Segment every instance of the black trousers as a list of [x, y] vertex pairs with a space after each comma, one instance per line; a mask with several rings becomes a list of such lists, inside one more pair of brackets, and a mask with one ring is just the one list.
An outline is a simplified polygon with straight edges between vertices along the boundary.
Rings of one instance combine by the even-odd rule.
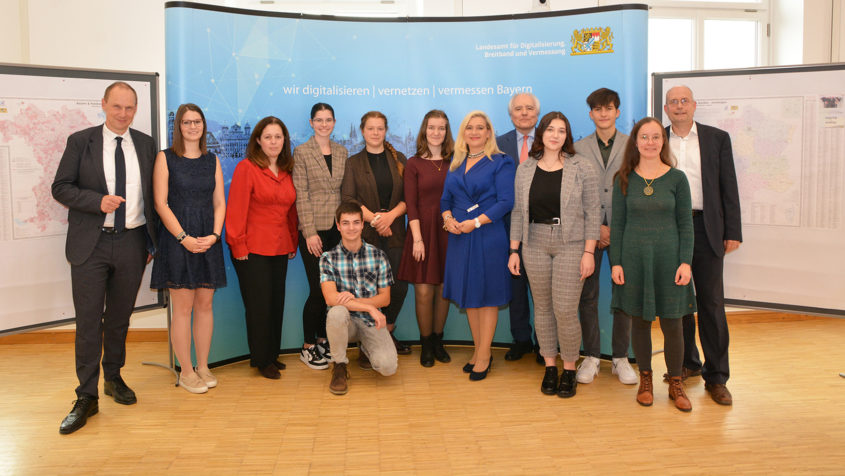
[[533, 345], [532, 337], [533, 329], [532, 327], [529, 303], [530, 302], [529, 293], [530, 288], [528, 278], [524, 268], [524, 262], [522, 258], [522, 245], [521, 242], [519, 247], [520, 269], [520, 276], [511, 275], [511, 282], [512, 299], [509, 305], [509, 320], [511, 333], [515, 343], [527, 343]]
[[388, 238], [379, 236], [377, 243], [370, 243], [383, 251], [387, 256], [391, 269], [394, 280], [394, 284], [390, 290], [390, 303], [384, 311], [386, 318], [387, 324], [394, 325], [404, 303], [408, 287], [408, 282], [401, 281], [396, 278], [399, 268], [403, 252], [403, 248], [392, 248], [388, 247]]
[[239, 285], [244, 306], [251, 366], [261, 368], [271, 365], [280, 354], [285, 294], [286, 273], [289, 261], [287, 255], [265, 256], [250, 253], [247, 260], [237, 260], [231, 257], [239, 281]]
[[698, 311], [698, 327], [701, 344], [705, 359], [702, 366], [695, 340], [696, 322], [693, 315], [684, 316], [683, 321], [684, 345], [684, 366], [692, 370], [702, 369], [702, 377], [708, 383], [725, 384], [730, 377], [728, 352], [729, 342], [729, 334], [724, 305], [724, 289], [723, 280], [724, 256], [717, 256], [707, 241], [702, 214], [694, 216], [695, 243], [692, 264], [692, 274], [695, 288]]
[[[318, 338], [326, 339], [326, 324], [327, 306], [321, 289], [320, 280], [319, 257], [314, 256], [308, 251], [305, 237], [300, 232], [299, 249], [310, 291], [302, 312], [304, 340], [306, 344], [315, 344]], [[340, 241], [340, 234], [334, 224], [329, 230], [318, 230], [318, 235], [322, 241], [324, 253], [337, 246]]]
[[76, 369], [79, 385], [75, 390], [78, 397], [98, 398], [99, 371], [101, 358], [105, 380], [112, 380], [120, 376], [120, 370], [125, 364], [125, 342], [129, 324], [146, 264], [147, 252], [145, 226], [117, 234], [101, 233], [96, 246], [90, 257], [83, 264], [71, 266], [72, 292], [76, 317], [75, 355]]
[[[579, 316], [581, 325], [583, 345], [585, 355], [599, 358], [601, 354], [600, 328], [598, 313], [598, 306], [600, 282], [599, 280], [603, 254], [609, 253], [609, 247], [601, 249], [596, 248], [594, 253], [595, 269], [592, 275], [584, 281], [579, 306]], [[612, 358], [627, 358], [631, 339], [631, 319], [625, 314], [619, 311], [613, 311], [612, 341]]]

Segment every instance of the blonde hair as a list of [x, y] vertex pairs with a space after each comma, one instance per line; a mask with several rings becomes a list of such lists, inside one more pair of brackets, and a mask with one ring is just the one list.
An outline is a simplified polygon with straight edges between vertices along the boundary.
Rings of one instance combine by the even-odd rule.
[[484, 120], [490, 133], [489, 137], [483, 151], [485, 156], [492, 161], [492, 155], [502, 153], [496, 142], [496, 137], [494, 128], [488, 116], [483, 111], [475, 110], [466, 115], [460, 124], [455, 142], [454, 156], [450, 166], [450, 171], [454, 171], [459, 168], [466, 158], [468, 153], [468, 147], [464, 138], [464, 132], [469, 122], [474, 118], [479, 117]]

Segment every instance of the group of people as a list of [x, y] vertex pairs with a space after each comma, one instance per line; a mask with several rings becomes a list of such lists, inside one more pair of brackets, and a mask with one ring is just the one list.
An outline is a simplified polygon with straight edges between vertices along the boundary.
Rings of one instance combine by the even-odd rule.
[[[464, 116], [453, 139], [449, 118], [441, 109], [427, 112], [419, 129], [414, 156], [409, 159], [386, 141], [387, 117], [379, 111], [366, 112], [359, 122], [365, 148], [353, 155], [331, 139], [336, 120], [332, 106], [317, 102], [309, 114], [314, 136], [291, 151], [290, 135], [283, 121], [270, 115], [255, 124], [242, 160], [235, 168], [226, 199], [219, 159], [207, 150], [205, 116], [195, 104], [182, 104], [176, 113], [171, 147], [158, 153], [152, 138], [130, 128], [137, 106], [137, 95], [128, 83], [118, 82], [107, 87], [102, 102], [106, 123], [71, 135], [51, 188], [55, 199], [69, 208], [67, 254], [71, 266], [76, 319], [77, 401], [59, 428], [64, 435], [80, 429], [98, 409], [98, 382], [101, 356], [106, 394], [122, 405], [136, 403], [136, 396], [121, 378], [128, 324], [145, 265], [155, 256], [150, 287], [169, 290], [172, 309], [172, 346], [181, 366], [179, 386], [192, 393], [204, 393], [219, 383], [207, 366], [213, 328], [213, 290], [227, 285], [221, 239], [225, 235], [243, 300], [251, 365], [265, 378], [278, 379], [285, 366], [279, 359], [288, 261], [300, 252], [310, 290], [302, 312], [304, 337], [299, 359], [311, 369], [332, 369], [329, 390], [336, 395], [348, 392], [348, 345], [358, 342], [358, 366], [389, 376], [397, 371], [398, 356], [412, 351], [394, 336], [397, 318], [411, 282], [421, 343], [420, 365], [451, 361], [442, 341], [450, 300], [465, 310], [475, 348], [463, 370], [473, 382], [486, 378], [493, 364], [491, 348], [500, 306], [509, 305], [513, 344], [504, 357], [512, 361], [534, 351], [545, 368], [540, 391], [565, 398], [575, 396], [577, 383], [590, 383], [599, 372], [598, 273], [606, 250], [612, 270], [614, 312], [612, 370], [624, 384], [640, 383], [636, 401], [645, 406], [653, 403], [650, 325], [658, 316], [665, 338], [668, 391], [679, 410], [690, 411], [682, 380], [701, 373], [714, 400], [728, 405], [728, 336], [723, 303], [722, 260], [741, 240], [738, 195], [729, 138], [723, 131], [693, 122], [695, 102], [688, 87], [671, 88], [664, 108], [673, 124], [665, 129], [654, 117], [638, 121], [628, 137], [615, 129], [621, 103], [616, 92], [602, 87], [586, 98], [596, 131], [575, 144], [569, 120], [557, 110], [539, 117], [540, 101], [530, 93], [515, 94], [507, 105], [515, 129], [498, 137], [487, 114], [475, 110]], [[705, 362], [701, 364], [695, 344], [696, 308]], [[629, 343], [633, 347], [640, 375], [628, 363]], [[534, 324], [530, 322], [529, 291], [534, 303]], [[585, 357], [576, 369], [582, 342]], [[557, 354], [564, 363], [558, 375]]]

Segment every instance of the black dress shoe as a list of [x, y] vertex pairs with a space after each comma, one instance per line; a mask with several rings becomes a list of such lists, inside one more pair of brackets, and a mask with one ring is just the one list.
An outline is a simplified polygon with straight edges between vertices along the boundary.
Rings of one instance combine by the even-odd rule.
[[112, 396], [115, 402], [126, 405], [136, 404], [137, 400], [134, 391], [129, 388], [120, 376], [119, 376], [112, 380], [106, 380], [104, 383], [104, 391], [105, 395]]
[[272, 363], [259, 369], [259, 373], [264, 377], [268, 379], [274, 379], [272, 380], [280, 379], [281, 375], [276, 365]]
[[541, 384], [541, 392], [546, 395], [553, 395], [557, 392], [558, 388], [558, 381], [557, 366], [545, 366], [545, 372], [544, 377]]
[[395, 346], [397, 354], [400, 355], [410, 355], [412, 352], [410, 346], [398, 340], [393, 334], [393, 332], [389, 332]]
[[472, 372], [474, 365], [473, 363], [468, 363], [464, 365], [462, 369], [464, 373], [468, 373]]
[[60, 427], [60, 434], [71, 434], [85, 425], [88, 417], [92, 416], [98, 413], [98, 399], [87, 397], [82, 397], [75, 401], [72, 409], [68, 415], [62, 420]]
[[545, 360], [541, 354], [540, 355], [539, 349], [536, 349], [535, 352], [536, 356], [536, 360], [537, 364], [545, 366]]
[[505, 356], [505, 360], [512, 361], [520, 360], [524, 355], [528, 353], [533, 352], [534, 347], [531, 342], [516, 342], [512, 344], [510, 349], [506, 352]]
[[284, 370], [286, 367], [286, 365], [282, 362], [278, 360], [274, 360], [273, 365], [279, 370]]
[[577, 382], [576, 377], [576, 370], [570, 370], [564, 369], [560, 377], [559, 386], [557, 391], [557, 395], [562, 398], [568, 398], [573, 397], [576, 393]]
[[484, 371], [477, 372], [471, 369], [469, 377], [469, 380], [473, 381], [477, 381], [485, 379], [488, 373], [492, 366], [493, 357], [491, 356], [487, 367]]

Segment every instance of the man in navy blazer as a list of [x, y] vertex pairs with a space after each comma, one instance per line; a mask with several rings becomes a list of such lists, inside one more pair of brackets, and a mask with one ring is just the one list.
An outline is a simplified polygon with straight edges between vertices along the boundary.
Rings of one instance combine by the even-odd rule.
[[[517, 166], [525, 159], [533, 144], [535, 129], [539, 116], [540, 106], [538, 98], [530, 93], [518, 93], [511, 97], [508, 106], [508, 111], [515, 129], [497, 137], [497, 144], [501, 150], [515, 161]], [[505, 359], [511, 361], [518, 360], [535, 349], [532, 339], [532, 329], [529, 305], [529, 286], [526, 273], [522, 272], [518, 275], [512, 276], [512, 299], [509, 307], [510, 317], [510, 328], [514, 341], [511, 347], [505, 354]], [[537, 353], [538, 362], [543, 362]], [[509, 216], [506, 221], [509, 227]]]
[[106, 123], [71, 134], [52, 185], [52, 196], [68, 208], [68, 228], [66, 244], [66, 256], [71, 266], [72, 290], [76, 319], [76, 369], [79, 385], [76, 389], [77, 397], [72, 410], [60, 425], [60, 434], [72, 433], [85, 425], [87, 418], [98, 412], [98, 385], [101, 354], [104, 379], [104, 392], [120, 404], [135, 404], [136, 396], [119, 375], [125, 361], [125, 341], [131, 315], [145, 268], [155, 248], [156, 216], [153, 209], [152, 172], [157, 147], [150, 136], [129, 128], [137, 108], [137, 94], [129, 84], [117, 81], [106, 88], [102, 102]]
[[724, 306], [723, 272], [725, 255], [738, 248], [742, 240], [739, 195], [730, 138], [726, 131], [695, 122], [693, 118], [696, 106], [692, 91], [687, 86], [677, 86], [667, 90], [664, 110], [672, 123], [667, 129], [671, 148], [680, 169], [686, 173], [691, 191], [695, 237], [692, 271], [698, 308], [698, 329], [705, 359], [702, 367], [695, 341], [695, 321], [692, 315], [684, 317], [684, 342], [685, 348], [683, 378], [701, 373], [705, 382], [705, 388], [715, 402], [724, 405], [732, 405], [732, 396], [725, 385], [730, 376], [728, 355], [729, 335]]

